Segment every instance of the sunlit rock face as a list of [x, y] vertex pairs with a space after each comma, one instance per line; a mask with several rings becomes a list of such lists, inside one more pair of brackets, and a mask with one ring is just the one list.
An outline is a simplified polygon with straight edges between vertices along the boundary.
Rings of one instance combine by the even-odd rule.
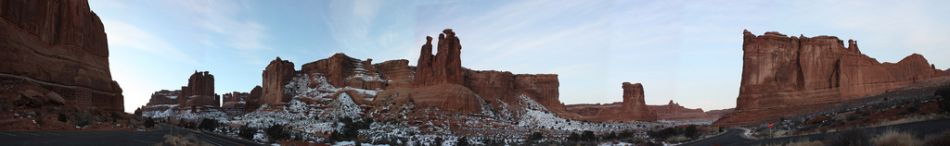
[[38, 84], [32, 80], [22, 84], [9, 84], [18, 87], [31, 86], [32, 90], [42, 90], [43, 94], [55, 93], [62, 96], [65, 104], [81, 107], [92, 107], [110, 111], [123, 111], [123, 101], [122, 90], [116, 82], [112, 79], [109, 67], [109, 53], [106, 35], [100, 18], [90, 10], [87, 1], [47, 1], [43, 0], [17, 1], [0, 1], [0, 47], [3, 51], [0, 55], [0, 73], [14, 76], [23, 77], [51, 84]]
[[743, 34], [743, 68], [739, 95], [735, 113], [726, 116], [718, 121], [717, 124], [728, 125], [753, 123], [764, 120], [781, 118], [781, 116], [817, 110], [832, 104], [883, 93], [944, 75], [940, 70], [936, 70], [922, 55], [916, 54], [909, 55], [897, 63], [880, 63], [875, 59], [862, 54], [854, 40], [849, 40], [846, 47], [843, 41], [833, 36], [800, 37], [789, 36], [776, 32], [768, 32], [758, 36], [746, 31]]

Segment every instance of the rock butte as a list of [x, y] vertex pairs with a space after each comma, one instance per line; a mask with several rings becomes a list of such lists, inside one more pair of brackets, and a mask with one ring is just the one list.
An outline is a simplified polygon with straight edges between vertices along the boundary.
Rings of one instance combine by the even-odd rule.
[[112, 79], [109, 67], [109, 54], [105, 32], [99, 17], [89, 9], [87, 1], [1, 1], [0, 9], [0, 46], [4, 51], [0, 56], [0, 77], [4, 80], [17, 80], [18, 82], [10, 84], [24, 92], [29, 91], [41, 92], [47, 95], [64, 98], [64, 104], [79, 107], [89, 107], [118, 112], [124, 111], [122, 90], [116, 82]]
[[657, 114], [650, 110], [648, 106], [645, 104], [643, 87], [640, 83], [632, 84], [628, 82], [624, 82], [621, 86], [623, 90], [623, 97], [622, 102], [607, 104], [585, 104], [567, 105], [567, 110], [578, 115], [571, 118], [589, 121], [628, 121], [632, 120], [651, 121], [655, 121], [657, 118]]
[[784, 116], [816, 111], [836, 103], [845, 102], [902, 88], [942, 76], [946, 76], [945, 72], [935, 69], [922, 55], [914, 54], [906, 57], [897, 63], [882, 63], [861, 53], [855, 41], [849, 40], [847, 46], [835, 36], [799, 37], [791, 37], [775, 32], [770, 32], [757, 36], [747, 31], [743, 31], [743, 69], [739, 95], [735, 112], [727, 115], [714, 124], [721, 125], [742, 125], [777, 119]]

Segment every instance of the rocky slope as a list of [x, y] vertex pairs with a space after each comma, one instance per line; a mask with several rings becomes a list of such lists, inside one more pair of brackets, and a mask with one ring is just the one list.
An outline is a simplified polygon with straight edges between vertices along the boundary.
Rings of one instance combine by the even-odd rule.
[[30, 90], [41, 93], [45, 96], [54, 95], [65, 100], [60, 104], [73, 105], [79, 107], [89, 107], [112, 111], [123, 112], [123, 101], [122, 90], [112, 78], [109, 67], [109, 54], [106, 37], [102, 23], [97, 15], [90, 10], [87, 2], [78, 0], [70, 1], [48, 1], [44, 0], [28, 1], [18, 1], [10, 0], [0, 2], [0, 46], [4, 51], [0, 56], [0, 77], [5, 85], [11, 85], [11, 89], [4, 89], [2, 97], [19, 97], [18, 92]]
[[875, 59], [862, 54], [854, 40], [849, 40], [847, 46], [835, 36], [800, 37], [790, 36], [775, 32], [768, 32], [758, 36], [747, 31], [743, 32], [743, 70], [739, 96], [735, 113], [727, 115], [715, 123], [721, 125], [750, 124], [765, 120], [777, 119], [783, 116], [803, 113], [818, 110], [832, 104], [848, 101], [895, 90], [945, 75], [928, 63], [922, 55], [914, 54], [908, 56], [896, 63], [880, 63]]

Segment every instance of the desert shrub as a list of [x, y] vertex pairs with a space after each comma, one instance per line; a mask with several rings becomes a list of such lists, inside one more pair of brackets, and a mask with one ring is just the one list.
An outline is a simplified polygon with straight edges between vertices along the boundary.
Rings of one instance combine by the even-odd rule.
[[686, 127], [686, 128], [683, 132], [684, 135], [689, 138], [694, 138], [699, 136], [699, 132], [696, 125], [690, 125]]
[[59, 113], [58, 116], [58, 121], [62, 122], [66, 122], [68, 121], [68, 117], [63, 113]]
[[528, 140], [533, 141], [538, 141], [542, 139], [543, 139], [543, 134], [539, 132], [532, 132], [532, 133], [528, 135]]
[[146, 128], [150, 128], [154, 127], [155, 123], [156, 124], [154, 120], [151, 118], [145, 118], [144, 125]]
[[441, 137], [436, 137], [433, 142], [433, 143], [429, 145], [431, 146], [442, 146], [444, 141], [445, 140]]
[[583, 131], [583, 134], [581, 136], [581, 140], [586, 141], [595, 141], [597, 139], [593, 132], [591, 131]]
[[213, 131], [219, 126], [219, 122], [216, 120], [207, 118], [203, 118], [205, 119], [202, 119], [198, 127], [200, 129], [204, 130]]
[[935, 92], [935, 96], [941, 97], [939, 99], [939, 104], [942, 110], [946, 112], [950, 112], [950, 85], [947, 85], [946, 87], [939, 89]]
[[289, 134], [285, 131], [283, 126], [281, 125], [273, 125], [265, 130], [266, 134], [268, 135], [271, 140], [275, 142], [279, 140], [283, 140], [289, 138]]
[[826, 138], [824, 142], [826, 145], [839, 146], [863, 146], [870, 145], [867, 140], [869, 139], [868, 136], [863, 133], [863, 131], [857, 130], [851, 130], [849, 131], [843, 132], [835, 134], [829, 136], [829, 138]]
[[244, 126], [243, 126], [239, 129], [238, 134], [241, 137], [247, 139], [253, 139], [253, 135], [256, 134], [256, 129], [250, 128], [250, 127], [246, 125]]
[[950, 131], [946, 131], [942, 133], [932, 136], [928, 136], [925, 140], [924, 146], [950, 146]]
[[871, 139], [872, 143], [877, 146], [912, 146], [919, 145], [921, 142], [912, 135], [908, 133], [893, 131], [887, 131]]
[[455, 146], [468, 146], [470, 145], [468, 141], [467, 137], [463, 137], [465, 136], [462, 137], [458, 139], [457, 140], [455, 144]]

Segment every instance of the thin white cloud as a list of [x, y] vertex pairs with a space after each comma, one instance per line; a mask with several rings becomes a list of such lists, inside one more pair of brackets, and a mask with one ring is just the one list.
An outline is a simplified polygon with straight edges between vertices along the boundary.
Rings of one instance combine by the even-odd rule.
[[249, 63], [253, 64], [265, 61], [258, 54], [259, 51], [264, 51], [273, 49], [264, 42], [270, 36], [267, 31], [267, 27], [255, 20], [244, 16], [248, 11], [245, 6], [242, 6], [243, 3], [232, 1], [206, 0], [182, 0], [180, 1], [170, 1], [177, 6], [185, 9], [186, 15], [190, 15], [194, 25], [206, 31], [204, 39], [209, 39], [199, 41], [203, 44], [209, 47], [224, 47], [237, 50], [237, 53]]
[[107, 20], [103, 22], [109, 41], [109, 46], [113, 49], [132, 49], [148, 53], [167, 58], [171, 60], [179, 61], [190, 64], [197, 64], [196, 60], [187, 55], [164, 39], [133, 25], [120, 21], [115, 21]]

